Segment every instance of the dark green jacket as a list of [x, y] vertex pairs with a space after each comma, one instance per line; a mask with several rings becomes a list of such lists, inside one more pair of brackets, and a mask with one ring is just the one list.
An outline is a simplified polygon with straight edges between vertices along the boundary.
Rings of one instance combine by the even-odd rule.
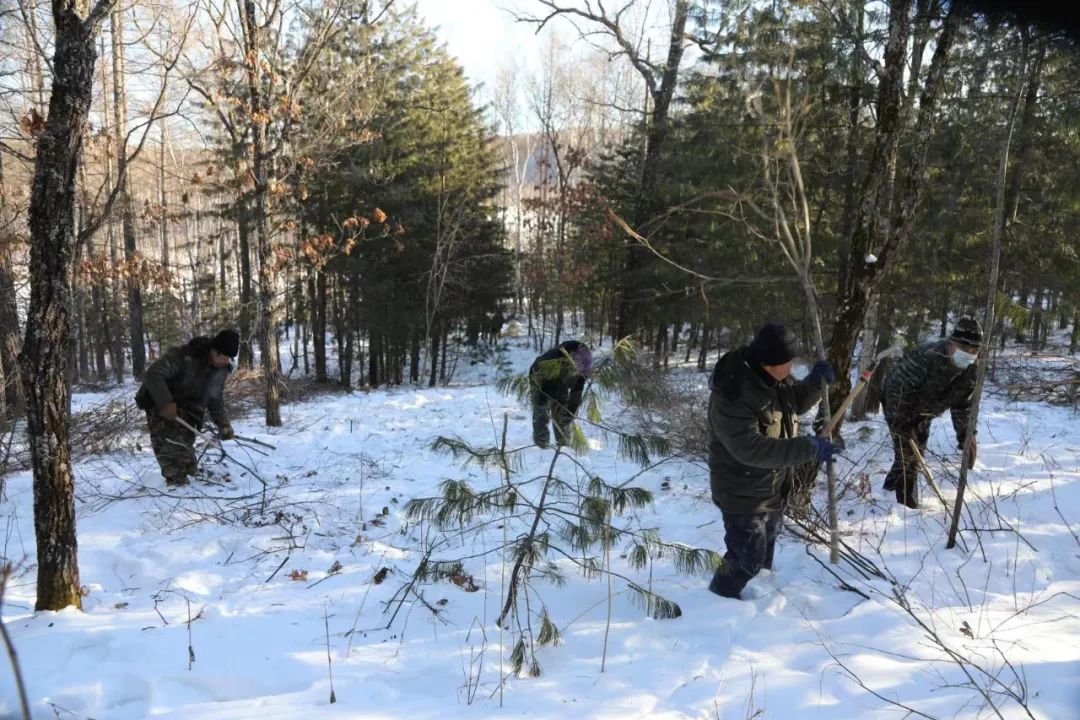
[[188, 417], [200, 422], [207, 409], [218, 428], [230, 425], [224, 401], [224, 386], [231, 367], [217, 368], [209, 362], [210, 339], [203, 337], [195, 337], [187, 345], [170, 348], [147, 368], [141, 385], [135, 396], [137, 406], [145, 410], [160, 409], [170, 402], [174, 402]]
[[889, 424], [894, 427], [912, 425], [931, 420], [949, 409], [958, 442], [962, 443], [967, 433], [975, 383], [976, 363], [965, 369], [958, 368], [948, 355], [947, 340], [939, 340], [922, 344], [909, 351], [889, 370], [884, 383], [884, 410]]
[[780, 509], [783, 498], [790, 490], [794, 466], [813, 461], [816, 455], [815, 445], [809, 437], [797, 437], [798, 416], [808, 411], [820, 398], [820, 388], [787, 379], [778, 383], [747, 363], [746, 348], [726, 353], [717, 363], [710, 383], [711, 391], [709, 406], [710, 456], [709, 460], [712, 497], [715, 504], [729, 513], [757, 513]]

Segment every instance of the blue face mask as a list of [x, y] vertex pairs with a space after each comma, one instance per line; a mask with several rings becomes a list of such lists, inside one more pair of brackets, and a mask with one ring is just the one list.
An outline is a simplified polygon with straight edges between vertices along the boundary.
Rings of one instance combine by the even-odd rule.
[[975, 362], [977, 355], [958, 349], [953, 351], [952, 359], [955, 365], [961, 369], [965, 369]]

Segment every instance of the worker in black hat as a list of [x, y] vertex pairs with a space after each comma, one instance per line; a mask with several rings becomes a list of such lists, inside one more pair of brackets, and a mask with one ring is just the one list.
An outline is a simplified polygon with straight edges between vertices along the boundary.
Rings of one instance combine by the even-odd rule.
[[711, 392], [708, 413], [710, 441], [710, 477], [713, 502], [721, 509], [724, 521], [726, 551], [722, 565], [717, 569], [708, 589], [724, 597], [739, 598], [743, 587], [762, 569], [771, 569], [776, 539], [781, 527], [784, 502], [792, 487], [794, 467], [811, 461], [828, 462], [839, 452], [837, 446], [824, 438], [798, 435], [798, 416], [808, 412], [820, 398], [822, 383], [835, 381], [833, 369], [827, 361], [819, 361], [802, 381], [793, 381], [790, 374], [797, 351], [796, 335], [782, 325], [770, 323], [761, 327], [749, 345], [729, 352], [718, 360], [710, 381]]
[[888, 373], [883, 386], [883, 410], [892, 436], [894, 448], [894, 462], [886, 477], [884, 488], [895, 492], [897, 501], [913, 509], [918, 506], [918, 463], [911, 445], [915, 444], [920, 454], [925, 453], [932, 420], [949, 409], [958, 447], [963, 452], [970, 432], [970, 445], [964, 461], [973, 468], [976, 452], [975, 429], [969, 425], [970, 409], [973, 401], [976, 375], [976, 363], [983, 337], [979, 323], [971, 316], [963, 316], [957, 321], [950, 337], [922, 344], [908, 351]]
[[236, 331], [225, 329], [212, 338], [203, 336], [195, 337], [185, 345], [170, 348], [148, 367], [135, 398], [137, 406], [146, 411], [152, 446], [167, 485], [187, 485], [189, 475], [195, 475], [198, 469], [194, 449], [194, 433], [177, 420], [182, 420], [190, 426], [201, 430], [207, 410], [217, 428], [220, 438], [226, 440], [235, 436], [224, 403], [225, 381], [232, 368], [231, 361], [238, 354], [240, 339]]

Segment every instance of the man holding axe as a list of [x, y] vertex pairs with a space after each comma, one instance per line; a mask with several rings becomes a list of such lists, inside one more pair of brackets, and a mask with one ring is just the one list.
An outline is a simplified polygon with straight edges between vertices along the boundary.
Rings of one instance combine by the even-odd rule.
[[782, 325], [770, 323], [760, 328], [750, 344], [725, 354], [717, 363], [710, 381], [711, 391], [708, 412], [710, 443], [709, 467], [713, 503], [721, 509], [724, 520], [726, 553], [708, 588], [717, 595], [738, 599], [743, 588], [761, 569], [771, 569], [776, 540], [781, 528], [784, 501], [792, 488], [794, 467], [813, 461], [824, 462], [832, 460], [840, 449], [825, 437], [799, 436], [798, 416], [807, 412], [820, 400], [822, 382], [834, 381], [834, 371], [826, 360], [816, 363], [803, 381], [793, 381], [790, 375], [797, 345], [795, 334]]
[[[886, 477], [884, 489], [895, 491], [897, 501], [911, 508], [918, 508], [917, 480], [919, 472], [918, 454], [925, 454], [932, 419], [949, 408], [959, 450], [970, 447], [964, 459], [969, 469], [975, 464], [975, 429], [968, 426], [976, 378], [976, 361], [982, 340], [982, 330], [977, 321], [968, 315], [959, 319], [949, 337], [917, 346], [911, 350], [890, 370], [885, 379], [883, 405], [885, 417], [892, 435], [895, 456], [893, 465]], [[971, 436], [970, 446], [966, 446], [969, 432]], [[912, 443], [918, 452], [912, 451]]]
[[197, 463], [194, 450], [195, 430], [201, 430], [207, 410], [218, 429], [219, 436], [223, 441], [235, 437], [224, 404], [224, 388], [226, 379], [231, 370], [231, 360], [238, 354], [240, 338], [234, 330], [223, 330], [212, 338], [202, 336], [193, 338], [185, 345], [171, 348], [147, 368], [142, 384], [135, 397], [137, 406], [146, 411], [152, 446], [167, 486], [188, 485], [188, 476], [197, 474]]

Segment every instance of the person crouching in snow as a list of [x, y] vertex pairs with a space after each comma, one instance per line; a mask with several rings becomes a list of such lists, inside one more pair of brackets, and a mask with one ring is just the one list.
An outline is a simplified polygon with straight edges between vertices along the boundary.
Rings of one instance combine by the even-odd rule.
[[550, 443], [549, 423], [554, 426], [556, 444], [569, 445], [572, 437], [576, 415], [582, 401], [585, 383], [592, 370], [592, 357], [590, 349], [584, 344], [575, 340], [567, 340], [536, 358], [529, 370], [529, 378], [532, 386], [533, 436], [534, 444], [545, 449]]
[[978, 322], [970, 316], [963, 316], [957, 321], [952, 333], [948, 338], [922, 344], [908, 351], [886, 375], [883, 390], [883, 410], [893, 440], [894, 462], [886, 477], [883, 489], [895, 492], [897, 502], [912, 508], [918, 507], [918, 463], [911, 445], [915, 443], [920, 454], [925, 453], [932, 419], [949, 409], [958, 447], [963, 453], [969, 432], [971, 436], [970, 450], [965, 457], [969, 470], [974, 465], [976, 449], [974, 430], [969, 423], [970, 411], [974, 396], [977, 357], [982, 340], [982, 331]]
[[822, 381], [833, 382], [835, 373], [827, 361], [819, 361], [802, 381], [793, 381], [790, 376], [797, 345], [795, 334], [781, 324], [762, 325], [750, 344], [727, 353], [718, 360], [710, 381], [710, 399], [708, 408], [710, 485], [713, 502], [720, 508], [724, 520], [726, 553], [708, 588], [719, 596], [738, 599], [746, 584], [763, 569], [771, 569], [776, 540], [781, 529], [785, 500], [793, 485], [795, 467], [815, 460], [820, 463], [832, 460], [840, 449], [824, 438], [798, 435], [798, 416], [810, 410], [820, 400]]
[[238, 354], [240, 338], [234, 330], [223, 330], [211, 339], [204, 336], [194, 337], [186, 345], [170, 348], [148, 367], [135, 398], [138, 407], [146, 411], [152, 447], [167, 485], [187, 485], [189, 475], [195, 475], [198, 469], [194, 448], [195, 433], [177, 422], [178, 418], [201, 431], [207, 409], [218, 430], [220, 438], [226, 440], [235, 437], [224, 404], [224, 388], [226, 379], [231, 370], [231, 360]]

